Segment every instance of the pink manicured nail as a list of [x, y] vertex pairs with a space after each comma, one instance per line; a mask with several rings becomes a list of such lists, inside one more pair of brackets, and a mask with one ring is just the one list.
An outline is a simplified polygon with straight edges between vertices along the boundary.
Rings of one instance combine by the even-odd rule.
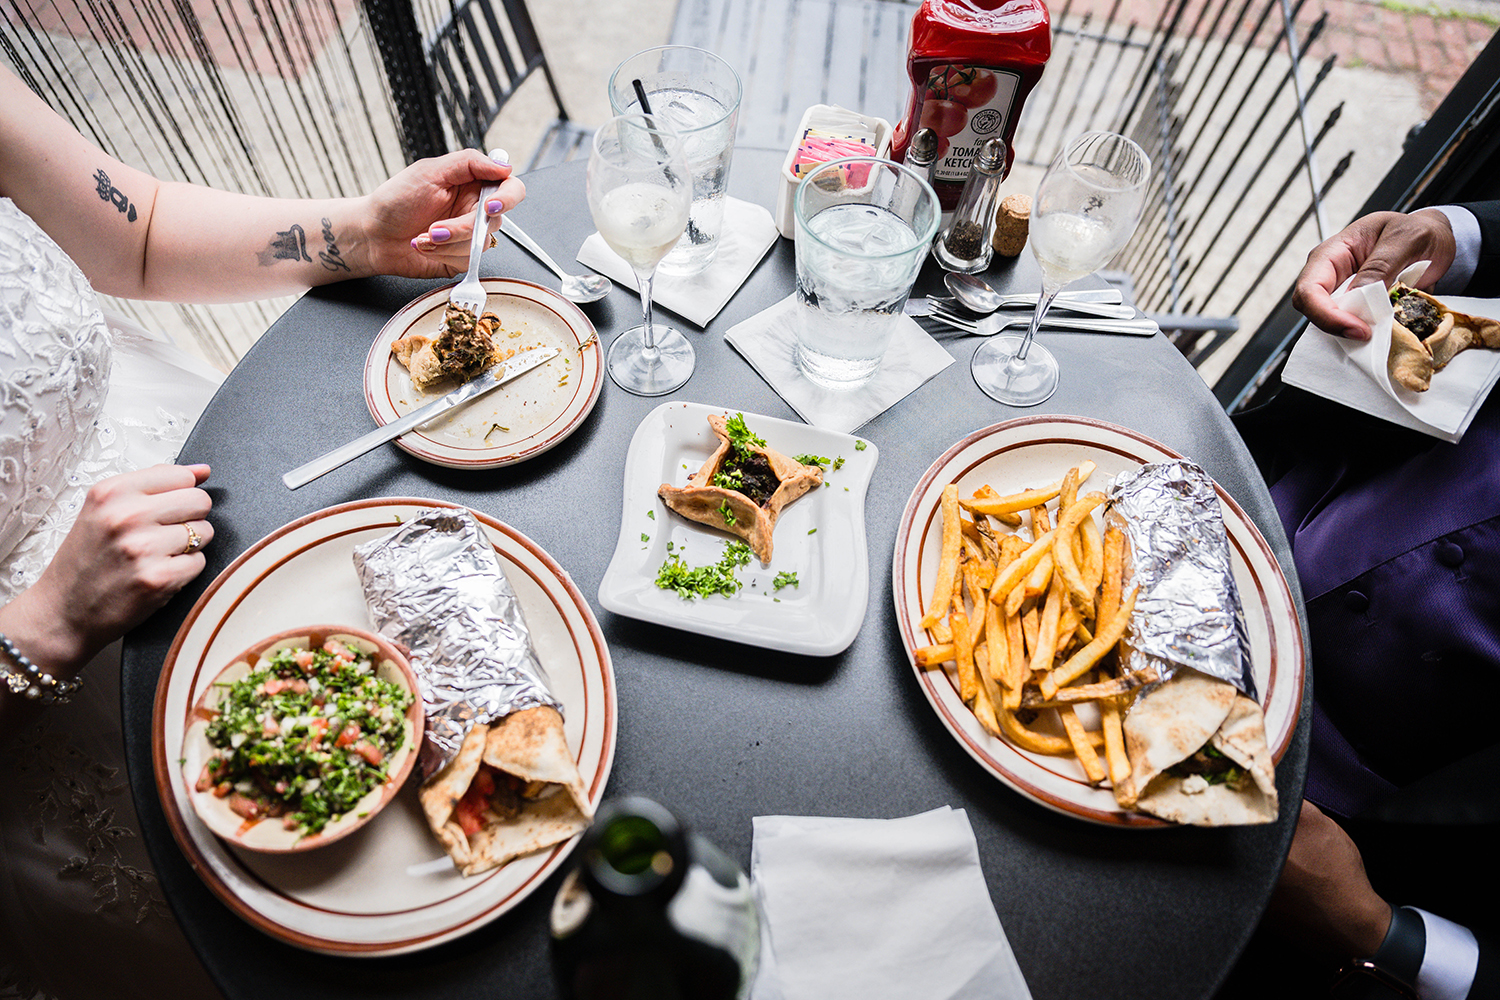
[[448, 240], [451, 236], [450, 230], [444, 227], [435, 227], [430, 230], [430, 238], [435, 242], [439, 243]]
[[487, 213], [491, 215], [499, 214], [503, 209], [503, 202], [498, 199], [491, 199], [486, 206]]
[[419, 251], [423, 248], [419, 241], [419, 238], [413, 238], [410, 242], [413, 249]]

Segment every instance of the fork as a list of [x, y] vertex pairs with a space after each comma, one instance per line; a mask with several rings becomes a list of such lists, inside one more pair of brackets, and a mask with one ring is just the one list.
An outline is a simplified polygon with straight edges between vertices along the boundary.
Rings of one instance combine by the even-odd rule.
[[[471, 310], [477, 318], [482, 312], [487, 300], [487, 294], [478, 275], [478, 266], [488, 238], [488, 218], [486, 208], [487, 203], [499, 190], [500, 184], [490, 184], [481, 189], [472, 232], [468, 269], [462, 280], [450, 290], [449, 307]], [[498, 149], [490, 151], [490, 158], [503, 162], [508, 162], [508, 156], [504, 150]]]
[[[1158, 332], [1157, 324], [1148, 318], [1125, 320], [1053, 317], [1049, 315], [1043, 318], [1041, 326], [1045, 329], [1068, 330], [1148, 336]], [[976, 320], [960, 317], [937, 306], [929, 317], [965, 333], [981, 336], [991, 336], [1011, 328], [1024, 328], [1032, 321], [1030, 316], [1003, 316], [996, 314]]]

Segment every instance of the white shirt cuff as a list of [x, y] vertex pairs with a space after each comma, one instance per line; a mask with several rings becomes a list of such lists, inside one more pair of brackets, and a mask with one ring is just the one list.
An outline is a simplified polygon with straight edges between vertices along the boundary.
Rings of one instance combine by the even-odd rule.
[[1475, 977], [1479, 958], [1479, 948], [1474, 935], [1463, 926], [1415, 907], [1409, 907], [1422, 917], [1427, 943], [1415, 986], [1419, 995], [1425, 1000], [1466, 1000]]
[[1433, 288], [1439, 294], [1453, 294], [1462, 291], [1469, 283], [1477, 269], [1482, 242], [1482, 238], [1477, 218], [1468, 210], [1459, 206], [1434, 206], [1433, 209], [1442, 213], [1448, 218], [1455, 239], [1456, 253], [1453, 263]]

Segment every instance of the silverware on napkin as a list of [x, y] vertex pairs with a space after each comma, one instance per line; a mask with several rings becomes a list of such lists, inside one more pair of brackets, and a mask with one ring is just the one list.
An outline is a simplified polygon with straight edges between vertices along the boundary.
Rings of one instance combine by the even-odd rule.
[[557, 347], [538, 347], [515, 355], [502, 366], [495, 367], [437, 400], [407, 414], [283, 475], [283, 481], [289, 489], [296, 489], [347, 463], [378, 446], [407, 432], [458, 406], [477, 398], [505, 383], [557, 357], [561, 352]]
[[[1051, 330], [1072, 330], [1104, 333], [1149, 336], [1159, 331], [1156, 323], [1147, 317], [1131, 320], [1117, 320], [1082, 317], [1065, 317], [1050, 315], [1042, 319], [1041, 328]], [[1007, 315], [995, 314], [977, 319], [966, 318], [947, 311], [939, 306], [927, 317], [970, 335], [991, 336], [1009, 329], [1023, 329], [1032, 321], [1029, 315]]]

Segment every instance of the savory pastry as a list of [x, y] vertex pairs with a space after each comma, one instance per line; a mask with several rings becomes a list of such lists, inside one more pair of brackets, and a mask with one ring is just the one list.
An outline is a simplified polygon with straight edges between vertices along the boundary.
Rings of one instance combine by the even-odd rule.
[[589, 826], [592, 815], [587, 793], [565, 738], [561, 714], [548, 705], [513, 712], [494, 724], [475, 723], [466, 735], [458, 754], [421, 786], [420, 799], [428, 824], [463, 875], [473, 875], [505, 864], [514, 859], [567, 840]]
[[1431, 295], [1398, 282], [1390, 291], [1394, 312], [1392, 344], [1389, 361], [1391, 375], [1399, 384], [1414, 391], [1425, 391], [1429, 386], [1432, 372], [1441, 371], [1459, 353], [1473, 347], [1500, 349], [1500, 321], [1455, 312]]
[[692, 520], [731, 532], [745, 540], [762, 563], [770, 563], [773, 549], [772, 534], [782, 508], [822, 482], [822, 469], [814, 465], [805, 465], [765, 446], [765, 441], [748, 430], [741, 413], [728, 420], [715, 413], [706, 418], [721, 444], [698, 471], [690, 476], [686, 488], [663, 483], [657, 492], [670, 509]]
[[1279, 801], [1261, 706], [1228, 683], [1184, 666], [1171, 679], [1140, 694], [1124, 719], [1123, 730], [1132, 775], [1115, 794], [1121, 804], [1174, 822], [1205, 826], [1272, 823], [1278, 815]]
[[477, 318], [472, 310], [449, 305], [445, 312], [443, 328], [436, 338], [414, 332], [392, 342], [392, 352], [411, 374], [418, 389], [426, 389], [446, 379], [461, 382], [471, 380], [509, 356], [495, 345], [495, 336], [500, 330], [500, 317], [487, 312]]

